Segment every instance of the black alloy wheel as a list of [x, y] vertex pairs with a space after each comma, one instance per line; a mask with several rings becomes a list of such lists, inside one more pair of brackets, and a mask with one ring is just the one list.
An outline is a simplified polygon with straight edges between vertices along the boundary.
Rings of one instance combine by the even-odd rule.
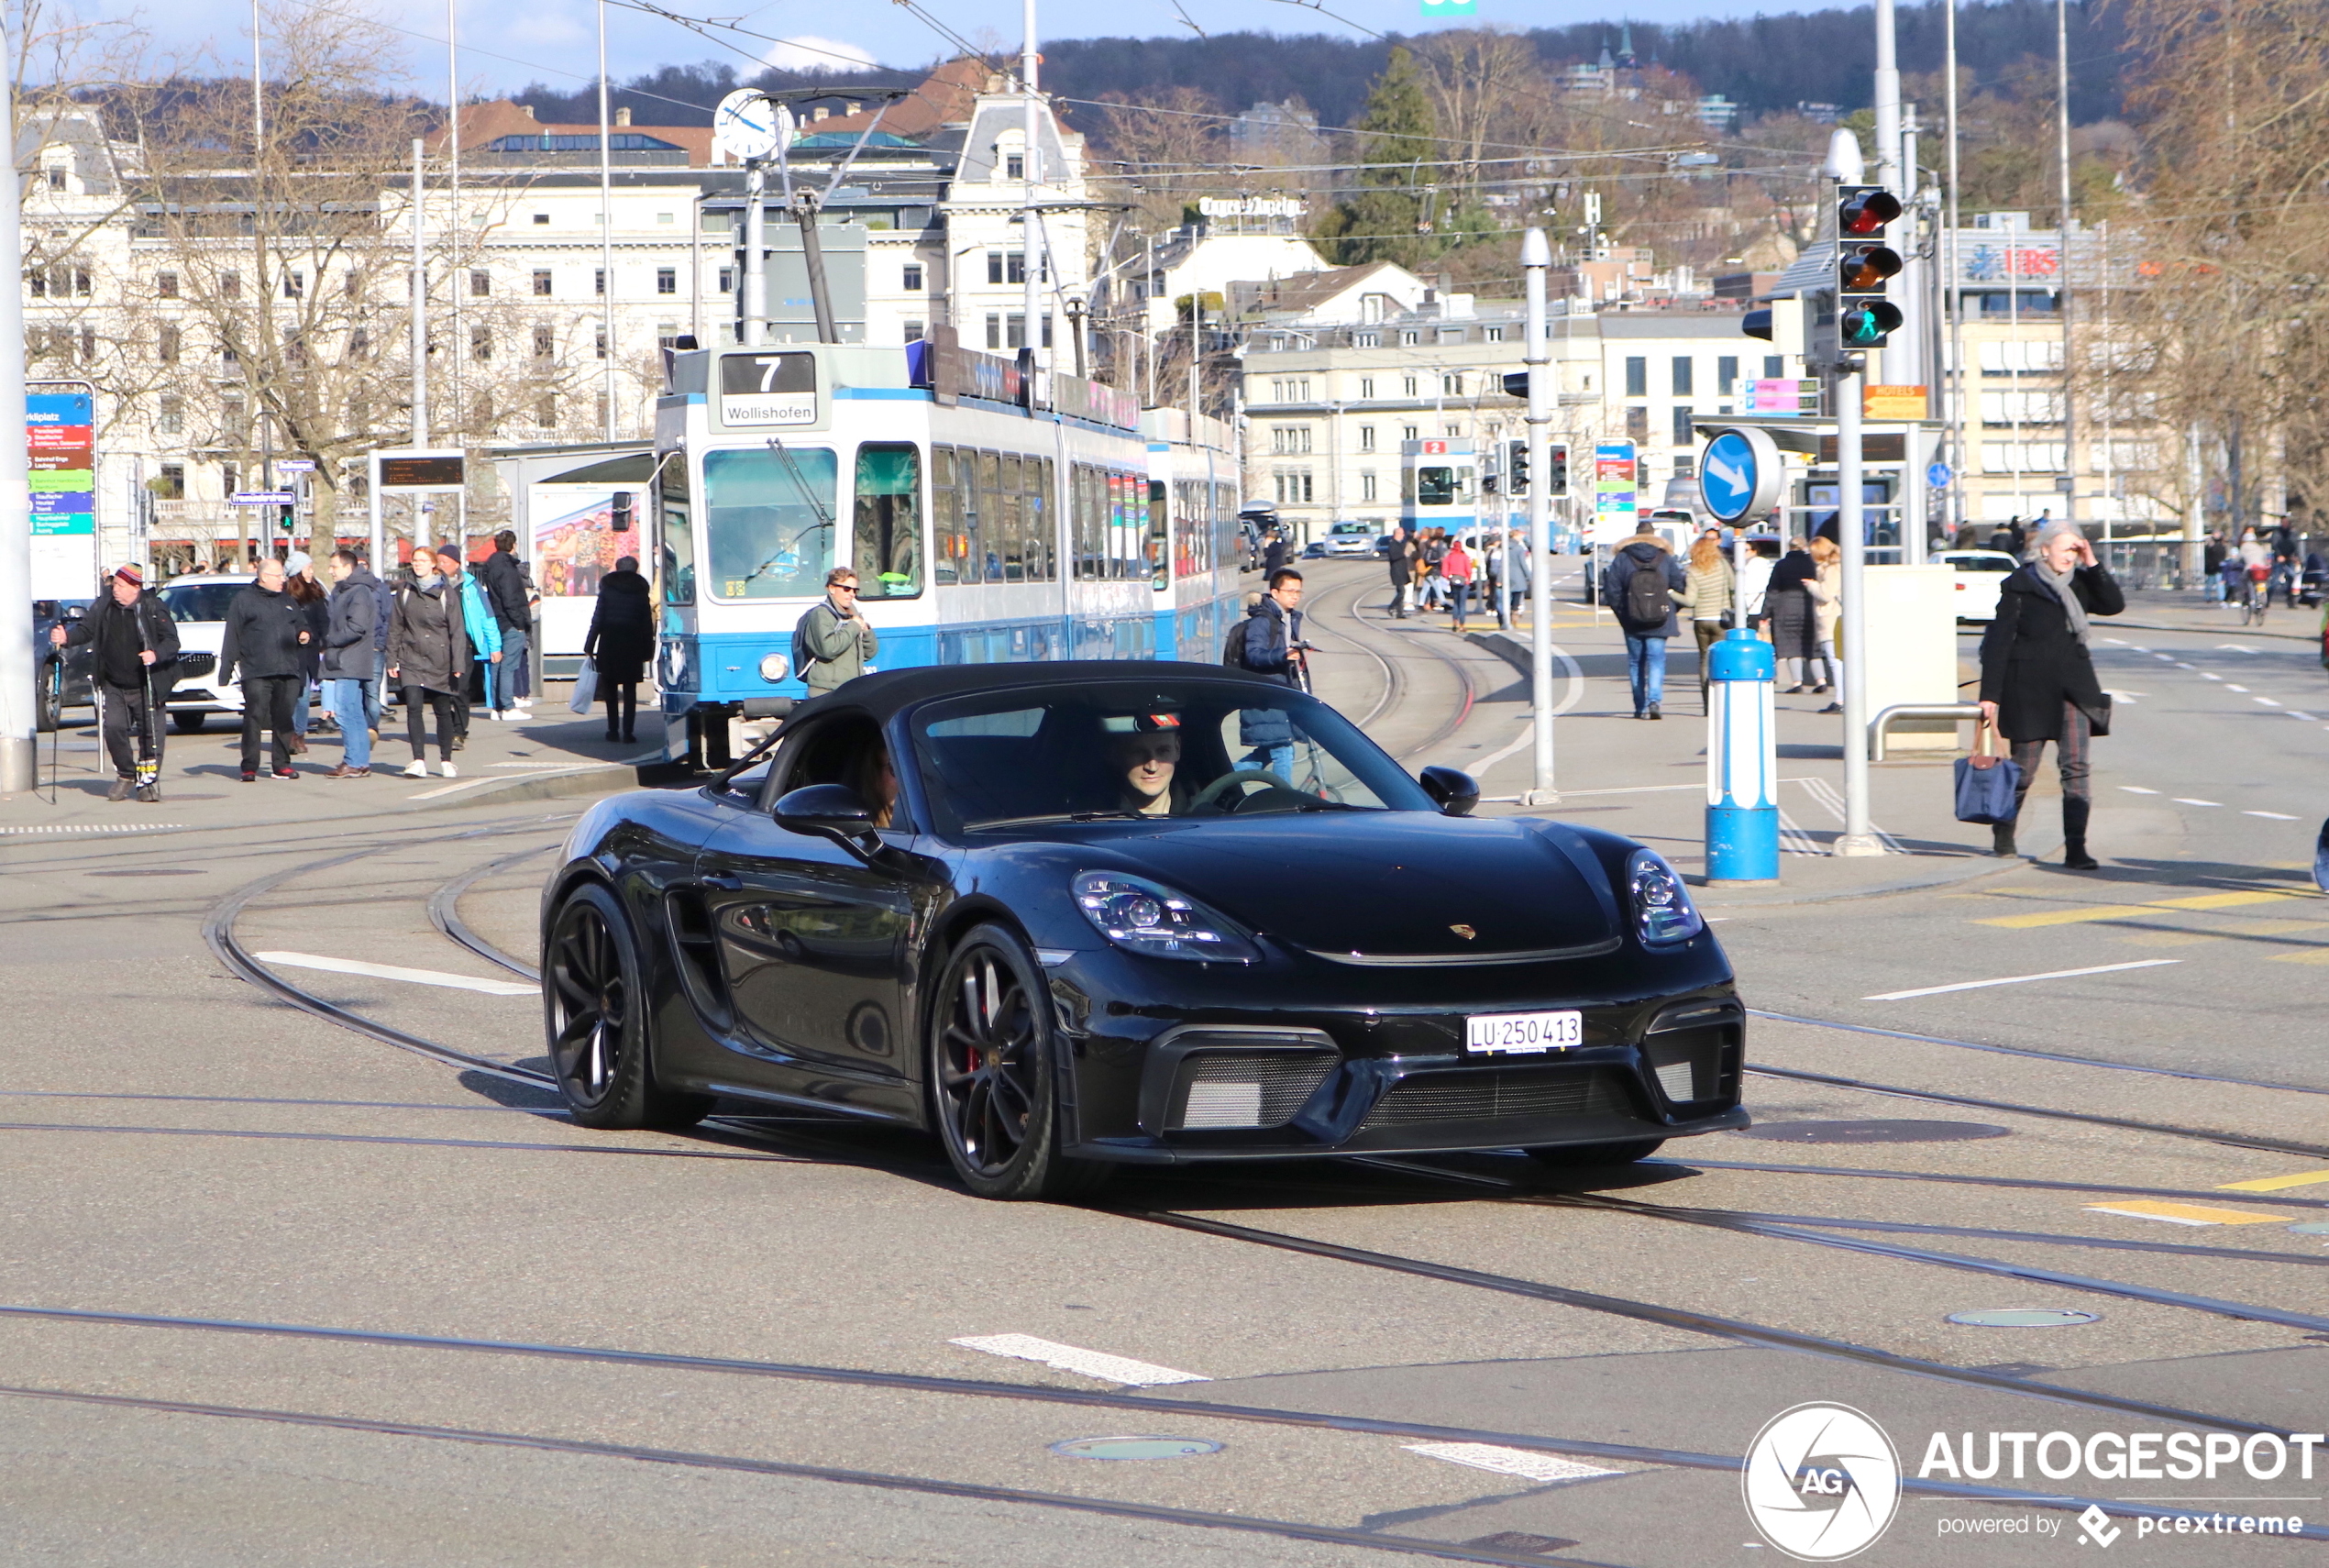
[[37, 733], [51, 733], [61, 726], [63, 705], [60, 690], [51, 671], [44, 668], [39, 672], [36, 686], [35, 717]]
[[979, 925], [949, 955], [933, 998], [929, 1045], [929, 1081], [937, 1129], [955, 1169], [971, 1193], [1000, 1200], [1063, 1200], [1092, 1191], [1109, 1171], [1105, 1164], [1072, 1159], [1060, 1152], [1057, 1077], [1058, 1047], [1047, 988], [1032, 955], [1014, 933], [996, 925]]
[[1566, 1169], [1617, 1165], [1645, 1159], [1658, 1151], [1665, 1140], [1659, 1138], [1645, 1139], [1590, 1144], [1529, 1148], [1525, 1152], [1533, 1159], [1549, 1167]]
[[676, 1128], [692, 1125], [711, 1110], [711, 1097], [662, 1092], [654, 1083], [648, 997], [631, 922], [615, 896], [601, 884], [585, 883], [568, 894], [550, 926], [543, 974], [547, 1045], [557, 1084], [577, 1122], [597, 1129]]

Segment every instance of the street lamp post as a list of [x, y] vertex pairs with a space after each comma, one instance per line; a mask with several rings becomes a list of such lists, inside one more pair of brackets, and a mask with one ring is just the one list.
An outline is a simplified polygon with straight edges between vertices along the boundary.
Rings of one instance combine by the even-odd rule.
[[[35, 786], [37, 749], [33, 708], [36, 682], [33, 638], [28, 457], [23, 434], [26, 414], [21, 223], [17, 170], [13, 159], [0, 168], [0, 795], [28, 791]], [[13, 125], [13, 82], [0, 72], [0, 125]], [[0, 17], [0, 60], [13, 61], [4, 19]]]
[[1531, 697], [1533, 719], [1533, 777], [1526, 805], [1557, 804], [1551, 683], [1549, 487], [1549, 436], [1552, 400], [1546, 329], [1546, 292], [1551, 255], [1543, 229], [1531, 227], [1523, 234], [1522, 255], [1526, 294], [1525, 363], [1528, 369], [1527, 436], [1530, 478], [1528, 502], [1531, 588]]

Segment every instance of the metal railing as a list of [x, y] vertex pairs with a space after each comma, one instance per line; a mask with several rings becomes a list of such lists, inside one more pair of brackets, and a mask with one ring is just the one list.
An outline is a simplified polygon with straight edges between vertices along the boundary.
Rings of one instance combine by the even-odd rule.
[[1871, 761], [1880, 763], [1886, 760], [1889, 730], [1895, 722], [1905, 719], [1980, 721], [1982, 708], [1977, 703], [1948, 703], [1945, 704], [1898, 704], [1882, 709], [1869, 723], [1869, 741]]

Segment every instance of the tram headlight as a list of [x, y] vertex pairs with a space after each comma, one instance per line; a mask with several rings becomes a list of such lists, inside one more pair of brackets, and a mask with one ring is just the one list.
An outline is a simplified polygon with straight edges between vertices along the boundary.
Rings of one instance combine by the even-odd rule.
[[785, 655], [778, 653], [769, 653], [761, 659], [758, 666], [759, 674], [764, 680], [770, 683], [778, 683], [785, 679], [789, 670], [789, 660]]

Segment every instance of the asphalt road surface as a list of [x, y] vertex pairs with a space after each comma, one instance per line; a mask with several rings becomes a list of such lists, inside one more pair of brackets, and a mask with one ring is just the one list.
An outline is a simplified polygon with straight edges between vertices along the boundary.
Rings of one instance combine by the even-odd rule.
[[[1095, 1208], [995, 1205], [966, 1197], [930, 1144], [896, 1132], [739, 1109], [687, 1135], [584, 1132], [546, 1091], [532, 962], [541, 868], [579, 801], [314, 786], [185, 790], [141, 834], [56, 830], [122, 823], [121, 808], [0, 802], [6, 1015], [0, 1048], [0, 1560], [47, 1564], [1368, 1564], [1422, 1560], [1697, 1568], [1829, 1552], [1884, 1523], [1857, 1562], [1879, 1564], [2316, 1562], [2329, 1535], [2329, 1452], [2290, 1437], [2329, 1429], [2329, 922], [2306, 870], [2329, 793], [2329, 683], [2309, 642], [2243, 634], [2106, 627], [2098, 655], [2121, 715], [2096, 752], [2098, 874], [1979, 857], [1987, 832], [1949, 823], [1940, 759], [1877, 769], [1879, 816], [1904, 852], [1872, 863], [1825, 857], [1838, 722], [1783, 698], [1800, 826], [1778, 890], [1706, 900], [1750, 1001], [1750, 1132], [1672, 1143], [1636, 1167], [1551, 1176], [1517, 1155], [1319, 1163], [1120, 1179]], [[1408, 763], [1469, 766], [1507, 798], [1529, 784], [1523, 683], [1494, 643], [1385, 616], [1380, 567], [1329, 563], [1311, 575], [1319, 689]], [[1662, 724], [1632, 722], [1615, 631], [1562, 605], [1561, 814], [1642, 836], [1689, 867], [1705, 739], [1687, 660], [1678, 660]], [[1889, 1439], [1906, 1488], [1804, 1493], [1801, 1477], [1873, 1473], [1860, 1428], [1765, 1427], [1802, 1405], [1849, 1406]], [[1784, 1484], [1749, 1513], [1740, 1465], [1779, 1452]], [[1162, 1440], [1110, 1460], [1061, 1446], [1120, 1437]], [[2003, 1309], [2060, 1320], [1988, 1326], [1952, 1320]]]

